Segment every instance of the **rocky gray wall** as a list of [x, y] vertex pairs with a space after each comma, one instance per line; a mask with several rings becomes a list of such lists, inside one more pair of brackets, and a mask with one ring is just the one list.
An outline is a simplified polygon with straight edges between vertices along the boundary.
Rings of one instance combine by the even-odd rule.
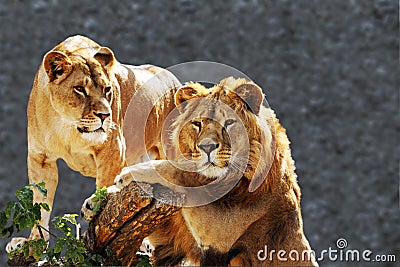
[[[4, 209], [6, 202], [12, 199], [15, 190], [27, 183], [26, 166], [26, 106], [34, 75], [44, 53], [70, 35], [83, 34], [113, 49], [119, 61], [134, 64], [149, 63], [165, 67], [186, 61], [207, 60], [228, 64], [245, 73], [265, 89], [269, 103], [288, 130], [303, 196], [302, 205], [305, 231], [315, 251], [336, 247], [336, 240], [342, 237], [347, 239], [350, 249], [369, 249], [376, 253], [396, 253], [399, 261], [400, 242], [399, 213], [399, 135], [398, 88], [399, 84], [398, 49], [398, 1], [378, 1], [348, 0], [322, 1], [313, 0], [289, 1], [64, 1], [59, 0], [15, 1], [0, 1], [0, 145], [1, 149], [0, 180], [0, 208]], [[60, 182], [53, 214], [78, 213], [83, 200], [94, 190], [94, 180], [72, 172], [60, 161]], [[323, 261], [321, 266], [349, 266], [349, 263]], [[1, 248], [0, 262], [7, 258]], [[396, 266], [387, 262], [384, 266]], [[0, 247], [6, 245], [2, 239]], [[364, 266], [363, 262], [353, 266]]]

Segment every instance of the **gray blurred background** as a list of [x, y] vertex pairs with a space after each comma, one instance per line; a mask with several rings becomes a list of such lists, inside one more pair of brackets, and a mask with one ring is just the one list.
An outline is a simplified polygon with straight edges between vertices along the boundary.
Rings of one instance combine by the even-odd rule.
[[[69, 36], [77, 34], [85, 35], [112, 49], [119, 61], [137, 65], [149, 63], [165, 67], [188, 61], [206, 60], [224, 63], [244, 72], [264, 89], [269, 103], [287, 129], [303, 195], [302, 204], [305, 231], [313, 248], [318, 252], [331, 247], [335, 250], [337, 238], [345, 238], [350, 249], [370, 250], [377, 254], [395, 254], [400, 263], [399, 168], [399, 144], [400, 120], [398, 106], [399, 66], [398, 1], [318, 1], [314, 0], [290, 1], [65, 1], [58, 0], [4, 1], [0, 3], [0, 152], [0, 209], [4, 209], [7, 201], [14, 200], [14, 191], [27, 184], [26, 156], [27, 152], [26, 129], [26, 106], [35, 73], [45, 52]], [[59, 162], [60, 180], [53, 214], [78, 213], [82, 202], [94, 189], [94, 180], [69, 170], [63, 162]], [[366, 263], [331, 262], [325, 259], [320, 266], [366, 266]], [[0, 240], [0, 265], [4, 265], [6, 258], [3, 248], [8, 240]], [[368, 264], [368, 266], [399, 266], [394, 263]]]

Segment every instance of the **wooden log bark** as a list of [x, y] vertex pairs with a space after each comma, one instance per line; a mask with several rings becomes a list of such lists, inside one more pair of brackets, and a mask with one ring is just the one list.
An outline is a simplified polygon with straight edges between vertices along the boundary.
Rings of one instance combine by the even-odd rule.
[[[179, 210], [184, 202], [185, 198], [183, 194], [177, 194], [171, 190], [158, 184], [150, 184], [142, 183], [139, 185], [133, 182], [119, 192], [109, 194], [107, 204], [98, 216], [90, 223], [87, 231], [85, 232], [87, 248], [91, 251], [101, 255], [106, 258], [109, 264], [115, 264], [115, 260], [119, 261], [123, 266], [131, 266], [136, 264], [138, 259], [136, 253], [139, 249], [144, 238], [152, 233], [156, 227], [162, 224], [172, 215]], [[111, 249], [113, 253], [110, 258], [107, 252]]]

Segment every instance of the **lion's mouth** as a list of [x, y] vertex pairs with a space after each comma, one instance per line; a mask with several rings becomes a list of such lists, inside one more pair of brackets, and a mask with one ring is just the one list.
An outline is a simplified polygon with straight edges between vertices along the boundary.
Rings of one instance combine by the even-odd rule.
[[228, 167], [229, 163], [230, 162], [218, 162], [208, 161], [203, 164], [202, 165], [203, 168], [212, 167], [223, 168]]
[[227, 174], [228, 168], [219, 166], [217, 164], [213, 163], [208, 163], [203, 165], [197, 171], [207, 178], [207, 183], [211, 182], [215, 180], [219, 177], [222, 177]]
[[87, 128], [89, 127], [77, 127], [77, 130], [81, 133], [90, 133], [101, 132], [105, 132], [105, 130], [101, 127], [100, 127], [95, 130], [91, 131]]
[[209, 166], [213, 167], [216, 167], [217, 165], [213, 162], [209, 161], [205, 163], [204, 162], [203, 167], [211, 167]]

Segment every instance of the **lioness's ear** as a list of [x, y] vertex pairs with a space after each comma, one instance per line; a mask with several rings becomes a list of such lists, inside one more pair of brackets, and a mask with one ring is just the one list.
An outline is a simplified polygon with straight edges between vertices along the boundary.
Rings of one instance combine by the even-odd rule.
[[54, 51], [50, 51], [44, 56], [43, 65], [46, 72], [49, 78], [49, 81], [52, 82], [54, 81], [57, 84], [66, 78], [72, 70], [72, 63], [69, 57], [63, 53], [62, 52]]
[[98, 52], [94, 55], [94, 57], [104, 68], [108, 69], [112, 67], [115, 61], [114, 53], [107, 47], [101, 47]]
[[195, 84], [188, 84], [178, 89], [174, 96], [175, 102], [175, 104], [179, 111], [182, 111], [185, 105], [184, 102], [188, 100], [199, 96]]
[[259, 113], [262, 103], [264, 96], [261, 88], [255, 84], [251, 83], [245, 83], [233, 89], [233, 90], [247, 105], [253, 113], [257, 115]]

